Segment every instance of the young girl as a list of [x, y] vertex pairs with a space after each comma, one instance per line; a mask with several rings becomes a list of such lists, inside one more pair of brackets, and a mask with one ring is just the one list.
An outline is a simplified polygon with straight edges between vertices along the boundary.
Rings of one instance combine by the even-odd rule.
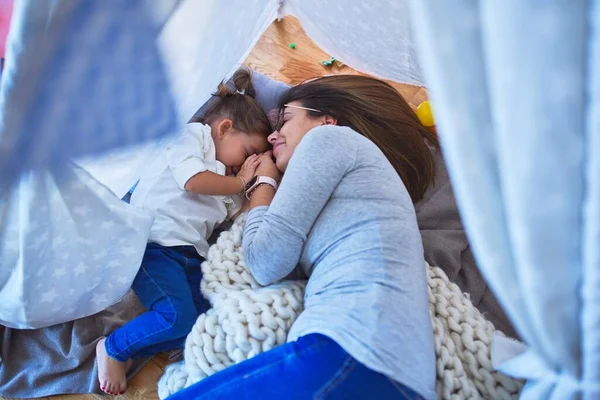
[[206, 311], [210, 306], [200, 293], [201, 267], [209, 247], [207, 241], [216, 226], [239, 211], [243, 202], [243, 194], [259, 163], [258, 154], [268, 150], [267, 136], [272, 132], [269, 120], [255, 99], [249, 70], [238, 70], [233, 78], [236, 89], [233, 93], [223, 83], [219, 87], [216, 99], [206, 111], [204, 118], [193, 119], [146, 170], [131, 198], [131, 204], [146, 210], [155, 216], [146, 251], [139, 271], [131, 287], [148, 310], [97, 343], [97, 357], [100, 386], [104, 392], [115, 395], [124, 393], [126, 389], [126, 373], [133, 357], [153, 355], [160, 352], [182, 347], [198, 315]]

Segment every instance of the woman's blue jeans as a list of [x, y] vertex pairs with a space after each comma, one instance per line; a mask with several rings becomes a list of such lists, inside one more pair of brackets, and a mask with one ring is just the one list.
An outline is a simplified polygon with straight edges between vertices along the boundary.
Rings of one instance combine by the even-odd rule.
[[169, 400], [193, 399], [272, 400], [302, 400], [309, 399], [354, 400], [423, 399], [419, 395], [409, 388], [381, 374], [369, 369], [357, 361], [341, 348], [337, 343], [325, 336], [317, 334], [312, 334], [301, 337], [296, 341], [285, 344], [221, 371], [197, 383], [170, 396]]

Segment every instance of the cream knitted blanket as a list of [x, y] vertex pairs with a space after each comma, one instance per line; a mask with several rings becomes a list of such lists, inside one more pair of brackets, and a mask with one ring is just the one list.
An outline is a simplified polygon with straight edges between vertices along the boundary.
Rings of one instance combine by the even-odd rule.
[[[210, 248], [207, 260], [202, 266], [203, 278], [201, 290], [213, 306], [207, 313], [201, 315], [185, 341], [184, 361], [168, 366], [158, 385], [159, 396], [162, 400], [171, 394], [231, 365], [242, 361], [285, 342], [288, 330], [302, 310], [304, 281], [286, 281], [265, 287], [258, 285], [246, 268], [243, 259], [242, 236], [245, 219], [242, 215], [229, 230], [222, 233], [216, 243]], [[456, 284], [450, 283], [445, 273], [438, 267], [432, 267], [426, 264], [430, 309], [435, 338], [436, 366], [436, 392], [440, 399], [517, 399], [522, 383], [493, 370], [490, 358], [491, 341], [494, 327], [473, 305], [467, 295], [463, 294]]]

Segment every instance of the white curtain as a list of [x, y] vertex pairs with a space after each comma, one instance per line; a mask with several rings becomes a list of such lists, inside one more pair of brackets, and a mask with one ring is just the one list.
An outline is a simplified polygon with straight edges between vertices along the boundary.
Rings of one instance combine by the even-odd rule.
[[0, 325], [24, 329], [45, 327], [94, 314], [115, 303], [127, 293], [139, 267], [153, 218], [124, 203], [105, 187], [90, 177], [87, 172], [71, 164], [59, 173], [35, 172], [23, 174], [19, 182], [11, 191], [0, 196]]
[[495, 343], [500, 369], [510, 375], [529, 379], [521, 397], [529, 399], [570, 399], [582, 394], [585, 399], [600, 399], [600, 2], [560, 0], [533, 1], [413, 0], [413, 20], [426, 81], [429, 87], [444, 151], [465, 224], [480, 267], [528, 347], [526, 351], [510, 342], [499, 340]]
[[164, 23], [178, 3], [174, 0], [110, 2], [55, 0], [42, 1], [28, 0], [16, 0], [8, 39], [5, 69], [2, 75], [0, 91], [0, 189], [16, 181], [21, 171], [28, 169], [45, 169], [63, 165], [66, 159], [135, 144], [141, 141], [163, 137], [178, 127], [176, 112], [160, 52], [156, 45], [156, 39]]
[[[91, 315], [115, 303], [128, 291], [140, 265], [152, 221], [151, 217], [122, 202], [114, 193], [83, 170], [69, 162], [69, 158], [163, 136], [176, 127], [175, 110], [155, 43], [162, 23], [176, 3], [162, 2], [162, 7], [152, 9], [144, 2], [111, 2], [112, 8], [101, 2], [90, 2], [21, 0], [16, 2], [8, 42], [7, 62], [2, 77], [0, 93], [0, 311], [0, 324], [15, 328], [39, 328]], [[109, 164], [113, 174], [118, 166]]]
[[207, 101], [219, 82], [234, 72], [246, 58], [262, 34], [276, 17], [279, 7], [279, 0], [184, 0], [168, 19], [160, 35], [158, 41], [177, 108], [180, 120], [187, 121], [202, 104]]

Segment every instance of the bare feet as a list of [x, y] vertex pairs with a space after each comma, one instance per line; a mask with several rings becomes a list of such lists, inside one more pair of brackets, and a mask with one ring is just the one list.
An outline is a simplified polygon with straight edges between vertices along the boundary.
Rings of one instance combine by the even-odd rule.
[[98, 369], [98, 377], [101, 390], [108, 394], [115, 395], [124, 394], [127, 388], [126, 374], [133, 361], [121, 362], [112, 358], [107, 353], [105, 347], [105, 342], [106, 338], [103, 338], [97, 343], [96, 350]]

